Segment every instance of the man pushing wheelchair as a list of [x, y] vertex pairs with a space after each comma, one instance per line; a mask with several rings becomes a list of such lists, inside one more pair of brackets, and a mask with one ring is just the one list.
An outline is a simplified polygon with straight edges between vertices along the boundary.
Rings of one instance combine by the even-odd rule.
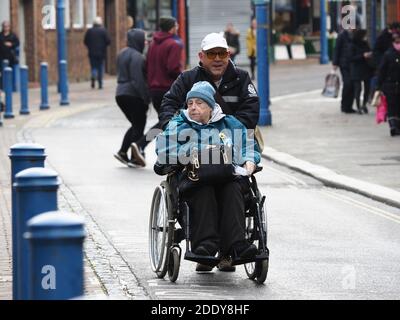
[[[218, 254], [221, 261], [218, 266], [225, 271], [235, 271], [231, 261], [253, 260], [258, 252], [258, 248], [245, 238], [245, 195], [250, 189], [249, 177], [255, 172], [256, 166], [260, 161], [260, 154], [253, 137], [242, 123], [233, 116], [224, 114], [219, 104], [216, 103], [214, 96], [216, 92], [212, 85], [206, 81], [201, 81], [194, 84], [186, 97], [187, 109], [181, 110], [179, 115], [170, 120], [164, 132], [157, 137], [156, 150], [158, 157], [157, 165], [175, 166], [178, 183], [179, 197], [187, 203], [190, 214], [189, 233], [190, 231], [191, 250], [196, 256], [212, 257]], [[196, 271], [212, 271], [212, 266], [197, 263]]]

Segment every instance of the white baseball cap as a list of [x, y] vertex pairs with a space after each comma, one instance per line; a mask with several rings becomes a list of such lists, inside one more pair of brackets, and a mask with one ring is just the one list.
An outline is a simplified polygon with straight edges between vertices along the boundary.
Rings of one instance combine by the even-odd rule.
[[229, 48], [226, 40], [222, 34], [220, 33], [211, 33], [207, 35], [206, 35], [202, 41], [201, 44], [201, 50], [206, 51], [213, 48], [217, 48], [218, 47], [227, 49]]

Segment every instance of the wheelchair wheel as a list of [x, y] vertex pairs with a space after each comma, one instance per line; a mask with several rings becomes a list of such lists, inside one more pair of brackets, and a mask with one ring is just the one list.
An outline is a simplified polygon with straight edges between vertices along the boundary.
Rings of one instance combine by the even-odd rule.
[[[260, 208], [257, 203], [256, 209], [256, 213], [261, 217], [260, 226], [255, 226], [254, 220], [255, 220], [253, 216], [246, 217], [246, 239], [253, 242], [258, 248], [260, 250], [264, 247], [266, 250], [267, 225], [264, 205]], [[261, 284], [265, 282], [267, 276], [269, 264], [269, 259], [259, 260], [254, 262], [248, 263], [244, 265], [246, 273], [249, 279], [256, 280], [256, 282]], [[259, 234], [260, 232], [264, 235], [261, 240]]]
[[175, 282], [177, 279], [179, 274], [180, 264], [180, 249], [176, 247], [173, 247], [170, 251], [170, 255], [168, 265], [168, 275], [171, 282]]
[[159, 278], [164, 278], [167, 272], [169, 249], [171, 245], [172, 232], [169, 232], [168, 223], [168, 208], [166, 187], [164, 183], [157, 187], [154, 193], [151, 208], [149, 226], [149, 251], [152, 270], [156, 273]]

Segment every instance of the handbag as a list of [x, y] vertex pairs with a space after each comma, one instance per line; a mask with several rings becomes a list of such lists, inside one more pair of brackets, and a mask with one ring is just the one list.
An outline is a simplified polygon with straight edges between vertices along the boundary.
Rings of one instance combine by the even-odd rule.
[[386, 121], [387, 111], [387, 100], [385, 96], [384, 95], [380, 95], [380, 101], [377, 107], [376, 114], [376, 123], [379, 124]]
[[326, 97], [337, 98], [339, 93], [340, 85], [340, 81], [339, 76], [334, 72], [330, 72], [325, 78], [325, 85], [323, 89], [322, 95]]

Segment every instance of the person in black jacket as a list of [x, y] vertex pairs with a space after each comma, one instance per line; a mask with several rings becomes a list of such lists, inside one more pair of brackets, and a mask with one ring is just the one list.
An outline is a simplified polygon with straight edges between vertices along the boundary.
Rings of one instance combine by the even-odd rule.
[[[196, 82], [203, 81], [209, 82], [216, 89], [215, 99], [222, 109], [225, 114], [234, 116], [248, 129], [254, 129], [258, 123], [260, 106], [258, 95], [247, 71], [237, 68], [230, 59], [230, 54], [228, 45], [223, 35], [218, 33], [212, 33], [205, 36], [201, 44], [201, 50], [198, 55], [200, 62], [198, 66], [188, 71], [183, 72], [172, 85], [170, 89], [164, 96], [161, 106], [159, 117], [160, 123], [164, 129], [168, 123], [181, 109], [185, 108], [186, 96]], [[229, 258], [223, 256], [218, 267], [220, 271], [234, 271], [235, 267], [231, 266]], [[201, 264], [197, 264], [196, 271], [210, 271], [212, 268]]]
[[234, 25], [231, 22], [227, 24], [224, 34], [225, 39], [226, 38], [227, 43], [229, 47], [230, 55], [232, 61], [235, 61], [235, 57], [240, 53], [240, 43], [239, 41], [240, 33], [239, 31], [235, 29]]
[[373, 59], [374, 63], [377, 68], [379, 67], [382, 61], [384, 55], [387, 50], [391, 47], [392, 47], [392, 35], [394, 32], [398, 32], [400, 29], [400, 25], [397, 21], [393, 23], [389, 24], [388, 27], [383, 30], [377, 38], [373, 50]]
[[258, 95], [247, 71], [235, 67], [229, 58], [229, 52], [227, 43], [225, 39], [221, 34], [211, 33], [204, 38], [201, 45], [201, 50], [199, 53], [200, 64], [194, 68], [181, 74], [173, 84], [170, 89], [165, 95], [162, 102], [159, 117], [163, 129], [169, 121], [180, 109], [185, 107], [185, 102], [187, 91], [188, 93], [195, 82], [202, 81], [207, 81], [213, 85], [217, 92], [216, 97], [217, 102], [222, 108], [225, 114], [233, 115], [249, 129], [254, 129], [258, 123], [260, 106]]
[[[360, 29], [355, 31], [350, 49], [350, 71], [351, 79], [353, 83], [354, 91], [354, 96], [359, 114], [368, 113], [367, 104], [369, 96], [370, 88], [370, 81], [373, 75], [373, 68], [370, 66], [371, 62], [372, 53], [366, 38], [367, 30]], [[361, 108], [360, 98], [362, 87], [362, 83], [364, 88], [363, 97], [363, 103]]]
[[119, 54], [117, 58], [117, 77], [118, 85], [116, 91], [116, 101], [119, 107], [131, 124], [124, 137], [120, 150], [113, 156], [124, 164], [132, 167], [145, 165], [141, 159], [129, 158], [127, 154], [130, 148], [132, 143], [140, 139], [143, 135], [147, 117], [148, 106], [150, 101], [145, 70], [145, 60], [142, 54], [145, 46], [145, 31], [138, 29], [132, 29], [127, 32], [128, 47], [123, 49]]
[[390, 129], [391, 136], [395, 136], [400, 135], [400, 33], [393, 33], [392, 37], [393, 37], [392, 47], [387, 50], [383, 57], [382, 62], [379, 68], [378, 73], [377, 90], [381, 91], [386, 97], [388, 106], [387, 117]]
[[[20, 43], [18, 37], [13, 33], [11, 29], [11, 25], [9, 21], [3, 21], [2, 26], [2, 30], [0, 33], [0, 68], [1, 68], [3, 60], [9, 60], [9, 66], [12, 67], [17, 64], [18, 64], [18, 60], [17, 49]], [[0, 79], [0, 88], [2, 88], [2, 76]]]
[[86, 32], [84, 39], [84, 43], [88, 49], [88, 53], [91, 67], [91, 87], [95, 89], [95, 82], [97, 77], [99, 89], [103, 89], [103, 73], [104, 63], [106, 56], [106, 51], [111, 42], [109, 35], [107, 31], [102, 25], [102, 18], [97, 16], [93, 23], [93, 27]]
[[337, 39], [336, 44], [333, 55], [333, 62], [332, 60], [334, 71], [339, 67], [342, 77], [343, 84], [341, 106], [341, 111], [345, 113], [354, 113], [356, 112], [352, 107], [354, 100], [354, 91], [353, 84], [351, 80], [350, 67], [350, 52], [352, 35], [352, 31], [350, 28], [349, 30], [345, 30], [340, 33]]

